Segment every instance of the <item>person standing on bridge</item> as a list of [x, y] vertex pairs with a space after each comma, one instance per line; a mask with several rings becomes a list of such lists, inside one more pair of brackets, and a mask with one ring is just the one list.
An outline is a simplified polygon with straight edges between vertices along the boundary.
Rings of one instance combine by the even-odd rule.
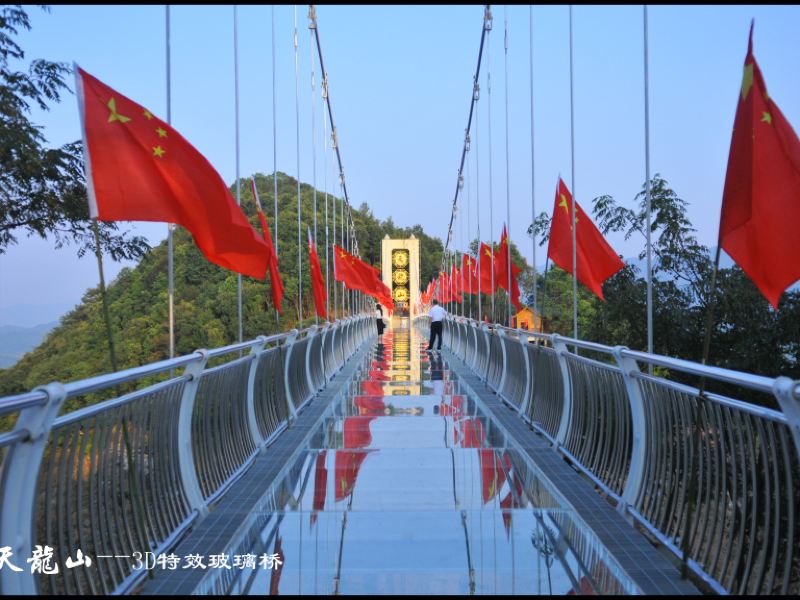
[[376, 303], [375, 317], [376, 319], [377, 331], [379, 336], [383, 334], [385, 326], [385, 323], [383, 319], [383, 315], [382, 306], [378, 303]]
[[447, 313], [445, 309], [441, 306], [439, 304], [438, 300], [434, 299], [432, 302], [433, 305], [429, 312], [429, 317], [431, 318], [429, 343], [427, 351], [432, 351], [435, 339], [438, 337], [438, 350], [441, 350], [442, 344], [442, 333], [443, 321]]

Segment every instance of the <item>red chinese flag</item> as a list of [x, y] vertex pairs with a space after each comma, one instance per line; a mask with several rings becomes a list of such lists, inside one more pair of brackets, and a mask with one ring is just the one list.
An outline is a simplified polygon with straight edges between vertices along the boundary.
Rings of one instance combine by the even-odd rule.
[[451, 269], [451, 274], [449, 279], [451, 288], [451, 299], [460, 304], [462, 303], [461, 288], [461, 275], [454, 262]]
[[[497, 285], [509, 292], [508, 277], [508, 261], [510, 252], [507, 233], [505, 225], [504, 226], [499, 250], [495, 257], [495, 276]], [[511, 302], [519, 313], [522, 307], [519, 301], [520, 294], [517, 277], [522, 270], [511, 260]]]
[[352, 493], [358, 474], [360, 467], [370, 451], [356, 450], [358, 451], [346, 450], [337, 450], [335, 454], [335, 475], [336, 479], [335, 500], [340, 501], [347, 497]]
[[449, 278], [446, 272], [442, 271], [440, 274], [439, 282], [440, 280], [440, 303], [447, 303], [451, 301], [451, 291]]
[[259, 279], [266, 278], [268, 248], [252, 227], [221, 178], [207, 160], [176, 131], [144, 108], [101, 82], [76, 66], [76, 85], [84, 137], [87, 192], [91, 216], [104, 221], [148, 221], [176, 223], [186, 228], [193, 236], [196, 244], [209, 261], [236, 272]]
[[492, 250], [486, 243], [481, 243], [479, 260], [476, 260], [476, 268], [479, 268], [479, 274], [480, 292], [486, 294], [492, 294], [497, 285], [497, 274], [495, 274], [494, 287], [492, 285], [492, 266], [494, 262], [494, 255]]
[[[576, 201], [576, 211], [577, 279], [603, 300], [602, 283], [624, 267], [624, 263], [607, 242], [589, 217]], [[572, 273], [572, 196], [563, 181], [559, 178], [556, 195], [547, 256], [568, 273]]]
[[271, 234], [268, 226], [266, 218], [261, 206], [254, 178], [251, 183], [252, 190], [256, 204], [259, 220], [261, 225], [263, 238], [267, 246], [268, 260], [268, 267], [270, 275], [272, 297], [274, 306], [280, 315], [282, 314], [281, 305], [284, 289], [278, 268], [278, 259], [274, 247]]
[[369, 380], [365, 380], [361, 382], [361, 391], [363, 395], [371, 396], [375, 397], [384, 396], [383, 386], [381, 382]]
[[379, 397], [365, 396], [353, 396], [353, 406], [358, 409], [358, 416], [384, 416], [386, 413], [386, 406], [383, 399]]
[[336, 245], [333, 246], [334, 254], [334, 268], [335, 280], [343, 282], [348, 289], [366, 292], [367, 286], [358, 270], [354, 267], [355, 258], [348, 252]]
[[495, 449], [478, 449], [481, 468], [482, 488], [482, 496], [484, 505], [496, 496], [505, 481], [505, 473], [500, 459], [497, 455]]
[[324, 278], [321, 272], [321, 269], [315, 246], [310, 234], [310, 230], [308, 231], [309, 260], [312, 284], [312, 288], [317, 315], [327, 320], [326, 304], [327, 300], [327, 295]]
[[363, 417], [346, 417], [344, 420], [343, 447], [348, 449], [363, 448], [369, 446], [372, 442], [372, 437], [370, 429], [370, 423], [377, 417], [373, 416]]
[[322, 450], [317, 456], [315, 474], [315, 482], [313, 502], [312, 508], [314, 512], [311, 516], [311, 524], [315, 523], [317, 519], [316, 511], [320, 511], [324, 510], [327, 493], [327, 485], [326, 450]]
[[476, 260], [467, 254], [462, 254], [462, 264], [461, 271], [464, 276], [464, 286], [463, 293], [473, 294], [477, 294], [479, 288], [476, 273]]
[[752, 52], [752, 24], [732, 137], [722, 203], [719, 244], [747, 274], [776, 310], [783, 291], [800, 278], [800, 254], [797, 244], [800, 227], [800, 142], [796, 133], [768, 94], [763, 78]]

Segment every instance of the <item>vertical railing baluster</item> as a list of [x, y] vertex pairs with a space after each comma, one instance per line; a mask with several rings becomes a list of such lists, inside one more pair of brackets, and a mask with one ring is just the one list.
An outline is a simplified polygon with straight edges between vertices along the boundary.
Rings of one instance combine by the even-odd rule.
[[205, 367], [208, 360], [208, 354], [205, 349], [195, 351], [202, 356], [187, 366], [183, 374], [190, 377], [184, 388], [181, 400], [178, 423], [178, 444], [179, 466], [181, 480], [190, 510], [196, 510], [202, 519], [209, 511], [200, 486], [195, 463], [192, 442], [192, 419], [197, 390], [200, 382], [200, 376]]
[[258, 343], [251, 348], [252, 361], [249, 367], [247, 387], [247, 392], [246, 402], [249, 430], [255, 447], [263, 450], [265, 441], [260, 431], [256, 417], [255, 400], [255, 384], [259, 361], [261, 355], [264, 350], [267, 338], [263, 336], [257, 336]]
[[643, 396], [640, 381], [636, 376], [640, 371], [638, 365], [634, 359], [622, 356], [622, 351], [628, 349], [622, 346], [616, 346], [612, 353], [621, 371], [630, 405], [631, 414], [632, 434], [631, 461], [626, 481], [617, 510], [632, 523], [633, 520], [626, 509], [631, 505], [635, 508], [643, 483], [645, 468], [647, 461], [647, 424]]
[[561, 371], [564, 391], [564, 399], [560, 421], [559, 428], [555, 437], [556, 443], [560, 446], [564, 445], [568, 435], [573, 401], [572, 392], [571, 380], [566, 362], [566, 357], [569, 353], [568, 349], [565, 343], [558, 334], [553, 334], [551, 339]]

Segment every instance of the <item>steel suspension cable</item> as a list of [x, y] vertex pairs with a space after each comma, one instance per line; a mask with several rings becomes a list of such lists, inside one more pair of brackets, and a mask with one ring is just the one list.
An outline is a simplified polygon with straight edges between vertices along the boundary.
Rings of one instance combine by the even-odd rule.
[[[170, 359], [174, 358], [175, 343], [174, 328], [174, 242], [173, 238], [174, 224], [168, 222], [168, 313], [169, 335], [169, 355]], [[170, 5], [165, 5], [166, 29], [166, 89], [167, 111], [167, 123], [171, 126], [171, 53], [170, 34], [171, 30], [170, 21]], [[169, 376], [173, 375], [172, 369]]]
[[[533, 224], [535, 220], [535, 182], [534, 175], [535, 171], [534, 166], [534, 107], [533, 84], [533, 25], [532, 6], [529, 6], [529, 31], [530, 53], [530, 95], [531, 117], [531, 223]], [[537, 277], [536, 254], [536, 238], [535, 233], [532, 233], [532, 256], [533, 278], [533, 287], [534, 321], [531, 325], [531, 329], [535, 330], [535, 317], [539, 315], [538, 308], [537, 290], [538, 284]]]
[[[233, 17], [234, 25], [234, 60], [235, 82], [235, 143], [236, 147], [235, 151], [236, 173], [236, 195], [237, 205], [241, 206], [240, 189], [240, 174], [239, 169], [240, 165], [239, 110], [239, 88], [238, 65], [238, 38], [237, 15], [237, 6], [234, 5]], [[242, 300], [242, 277], [240, 273], [237, 273], [237, 297], [238, 319], [238, 332], [239, 344], [243, 341]]]
[[298, 49], [297, 10], [297, 5], [294, 5], [294, 42], [296, 94], [296, 151], [297, 173], [297, 234], [298, 256], [298, 328], [303, 319], [302, 300], [302, 263], [301, 240], [301, 194], [300, 171], [300, 143], [299, 112], [299, 72]]
[[[575, 186], [574, 130], [574, 96], [573, 73], [573, 33], [572, 4], [569, 7], [569, 38], [570, 60], [570, 111], [571, 157], [572, 211], [572, 234], [573, 302], [573, 335], [574, 339], [578, 340], [577, 301], [577, 259], [576, 236], [576, 200], [577, 194]], [[575, 346], [575, 352], [579, 351]]]
[[[342, 247], [344, 247], [344, 209], [347, 205], [348, 224], [353, 230], [353, 245], [351, 250], [355, 256], [359, 256], [358, 243], [355, 237], [355, 225], [352, 218], [351, 205], [349, 199], [339, 145], [337, 131], [333, 117], [328, 78], [324, 63], [319, 31], [314, 5], [310, 6], [309, 17], [311, 23], [309, 27], [313, 30], [319, 62], [321, 76], [325, 90], [324, 97], [331, 128], [332, 146], [335, 150], [339, 171], [339, 181], [342, 192]], [[342, 286], [344, 301], [344, 282]]]
[[[645, 146], [646, 190], [646, 204], [647, 278], [647, 350], [649, 354], [653, 354], [653, 300], [652, 267], [651, 220], [651, 197], [650, 164], [649, 117], [649, 82], [648, 59], [648, 33], [647, 6], [643, 5], [644, 54], [644, 82]], [[652, 374], [653, 364], [648, 364], [649, 373]]]
[[511, 301], [511, 291], [512, 287], [511, 274], [511, 255], [510, 230], [511, 226], [510, 211], [510, 181], [509, 148], [508, 103], [508, 49], [507, 6], [504, 6], [504, 60], [505, 70], [504, 74], [505, 92], [505, 130], [506, 184], [507, 210], [507, 292], [507, 301], [508, 319], [507, 324], [510, 328], [512, 324]]
[[[276, 78], [275, 25], [274, 4], [271, 11], [272, 39], [272, 90], [273, 144], [273, 189], [274, 211], [273, 217], [274, 223], [274, 245], [276, 256], [279, 256], [278, 199], [277, 170], [277, 156], [276, 103]], [[280, 314], [275, 306], [276, 322], [280, 330]], [[271, 280], [271, 287], [277, 284]]]
[[[314, 57], [313, 46], [314, 48], [314, 39], [313, 30], [315, 26], [314, 9], [312, 4], [309, 8], [310, 55], [311, 75], [311, 99], [310, 103], [311, 111], [311, 128], [312, 150], [312, 189], [314, 242], [315, 252], [317, 247], [317, 196], [316, 173], [316, 151], [315, 108], [314, 95], [315, 97], [315, 80]], [[318, 325], [318, 316], [316, 308], [314, 314], [315, 324]]]
[[326, 311], [329, 316], [329, 320], [335, 321], [336, 304], [335, 299], [335, 283], [334, 286], [334, 293], [333, 314], [331, 314], [330, 305], [330, 291], [329, 276], [330, 254], [328, 194], [328, 168], [329, 170], [328, 160], [327, 114], [324, 109], [324, 105], [327, 98], [327, 83], [324, 77], [321, 81], [321, 87], [323, 107], [323, 130], [324, 154], [324, 186], [325, 208], [325, 227], [326, 249], [326, 270], [325, 274], [326, 288]]
[[[489, 38], [487, 52], [487, 100], [488, 122], [488, 147], [489, 189], [489, 213], [490, 247], [494, 256], [493, 231], [493, 183], [492, 144], [491, 79], [491, 38], [489, 33]], [[495, 271], [494, 266], [495, 262], [493, 258], [490, 265], [491, 283], [491, 315], [492, 323], [496, 323], [495, 306]]]
[[484, 20], [482, 31], [477, 64], [475, 74], [473, 80], [473, 91], [470, 105], [468, 121], [458, 174], [457, 184], [452, 206], [451, 216], [442, 257], [442, 267], [444, 267], [445, 261], [445, 256], [449, 246], [458, 199], [459, 194], [463, 180], [463, 170], [467, 152], [470, 145], [470, 133], [475, 106], [479, 95], [479, 82], [480, 70], [484, 46], [487, 36], [487, 32], [491, 30], [492, 20], [490, 5], [485, 5]]

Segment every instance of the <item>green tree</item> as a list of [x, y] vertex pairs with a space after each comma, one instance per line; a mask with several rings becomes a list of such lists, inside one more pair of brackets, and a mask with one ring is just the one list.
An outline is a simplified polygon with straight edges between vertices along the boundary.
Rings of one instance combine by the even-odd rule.
[[[0, 148], [0, 255], [9, 245], [17, 243], [19, 233], [53, 239], [57, 248], [70, 243], [77, 244], [79, 257], [95, 247], [95, 240], [90, 221], [84, 180], [82, 143], [76, 141], [57, 148], [49, 148], [41, 127], [31, 122], [29, 116], [33, 106], [46, 111], [50, 102], [59, 102], [63, 91], [70, 91], [64, 79], [72, 73], [67, 64], [38, 59], [31, 61], [26, 72], [14, 68], [25, 59], [24, 51], [14, 40], [20, 29], [31, 30], [28, 14], [18, 5], [0, 7]], [[102, 249], [115, 260], [140, 258], [149, 247], [145, 239], [120, 230], [118, 223], [100, 223], [100, 241]]]

